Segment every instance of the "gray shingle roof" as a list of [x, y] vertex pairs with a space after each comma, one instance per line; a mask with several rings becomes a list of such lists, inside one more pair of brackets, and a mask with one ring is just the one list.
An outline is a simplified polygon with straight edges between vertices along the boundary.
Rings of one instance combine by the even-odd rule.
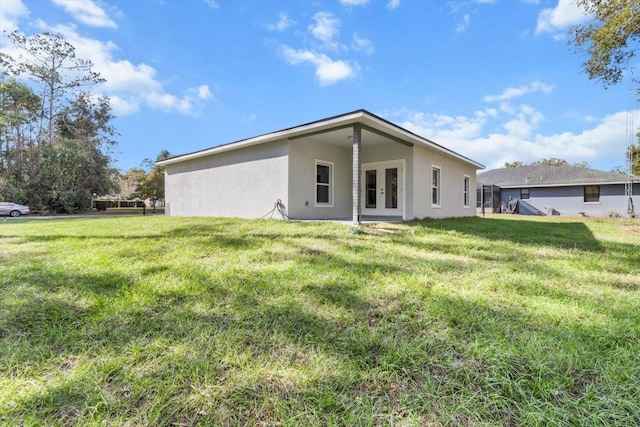
[[[535, 187], [602, 184], [612, 184], [616, 183], [621, 184], [626, 182], [627, 175], [616, 172], [606, 172], [587, 168], [572, 166], [523, 166], [525, 167], [496, 169], [478, 173], [477, 178], [479, 184], [490, 185], [496, 185], [502, 187]], [[634, 182], [640, 182], [640, 176], [632, 177]]]

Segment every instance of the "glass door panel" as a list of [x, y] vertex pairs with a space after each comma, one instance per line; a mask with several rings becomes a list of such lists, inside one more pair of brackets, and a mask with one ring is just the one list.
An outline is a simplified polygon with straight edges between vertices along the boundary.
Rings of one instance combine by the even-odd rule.
[[398, 208], [398, 168], [386, 168], [385, 171], [385, 185], [386, 189], [385, 200], [385, 208], [390, 209], [394, 209]]
[[367, 170], [365, 173], [365, 184], [366, 192], [365, 207], [368, 209], [375, 209], [377, 206], [377, 170]]

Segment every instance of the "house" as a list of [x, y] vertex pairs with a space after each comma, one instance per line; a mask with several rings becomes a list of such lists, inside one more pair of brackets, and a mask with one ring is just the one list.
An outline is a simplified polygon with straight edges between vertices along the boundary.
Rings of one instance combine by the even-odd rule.
[[522, 214], [545, 215], [592, 216], [598, 217], [635, 215], [634, 206], [638, 207], [638, 196], [640, 192], [640, 177], [627, 175], [616, 172], [607, 172], [576, 166], [523, 166], [525, 167], [496, 169], [484, 172], [478, 174], [478, 208], [487, 212], [516, 212]]
[[165, 184], [166, 214], [173, 216], [206, 216], [260, 218], [265, 216], [304, 219], [352, 220], [354, 224], [366, 219], [389, 220], [407, 220], [426, 217], [432, 218], [474, 216], [476, 173], [483, 165], [407, 130], [363, 109], [157, 162], [165, 168]]

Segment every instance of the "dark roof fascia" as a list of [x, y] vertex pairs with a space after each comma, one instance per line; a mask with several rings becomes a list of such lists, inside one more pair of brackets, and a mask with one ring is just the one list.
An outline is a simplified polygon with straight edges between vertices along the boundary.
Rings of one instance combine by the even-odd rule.
[[[592, 185], [625, 185], [627, 181], [618, 181], [614, 182], [608, 181], [600, 181], [588, 182], [572, 183], [542, 184], [515, 184], [517, 185], [484, 184], [479, 181], [477, 185], [483, 185], [487, 186], [492, 185], [505, 189], [526, 188], [542, 188], [565, 187], [576, 187]], [[633, 181], [633, 183], [640, 183], [640, 181]]]
[[[517, 168], [503, 168], [486, 171], [478, 174], [477, 178], [478, 184], [492, 184], [504, 188], [539, 188], [562, 187], [593, 185], [623, 185], [630, 181], [633, 183], [640, 182], [640, 176], [629, 175], [567, 165], [563, 166], [525, 166]], [[540, 180], [533, 178], [529, 181], [528, 177], [540, 176]]]
[[[473, 165], [479, 169], [484, 169], [484, 165], [474, 161], [469, 158], [444, 147], [428, 139], [418, 135], [368, 111], [364, 109], [359, 109], [353, 111], [341, 114], [272, 132], [262, 134], [252, 137], [239, 140], [176, 156], [156, 163], [157, 165], [162, 166], [216, 154], [216, 153], [259, 144], [281, 138], [296, 138], [301, 137], [310, 133], [319, 132], [312, 130], [308, 133], [301, 133], [295, 136], [295, 131], [310, 127], [316, 127], [325, 123], [330, 123], [345, 118], [352, 117], [352, 121], [346, 124], [332, 127], [329, 130], [346, 127], [359, 122], [366, 129], [372, 132], [381, 133], [390, 138], [396, 140], [402, 139], [394, 136], [388, 133], [365, 124], [363, 120], [368, 119], [374, 122], [378, 121], [384, 126], [389, 127], [399, 133], [409, 138], [417, 140], [423, 144]], [[410, 144], [409, 140], [402, 143]]]

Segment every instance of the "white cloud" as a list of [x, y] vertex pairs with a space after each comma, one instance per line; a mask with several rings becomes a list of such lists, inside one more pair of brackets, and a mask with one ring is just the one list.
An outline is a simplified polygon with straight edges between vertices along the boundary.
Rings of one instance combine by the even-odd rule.
[[483, 99], [485, 102], [508, 101], [514, 98], [520, 97], [530, 93], [540, 91], [545, 94], [549, 94], [553, 90], [553, 86], [538, 81], [534, 81], [528, 85], [517, 87], [510, 87], [504, 90], [502, 94], [498, 95], [489, 95], [484, 97]]
[[140, 111], [140, 104], [138, 100], [132, 99], [126, 99], [118, 95], [109, 95], [110, 104], [112, 108], [115, 115], [120, 117], [136, 113]]
[[256, 114], [253, 113], [249, 115], [241, 117], [241, 122], [244, 123], [250, 123], [254, 122], [257, 118]]
[[99, 72], [107, 82], [96, 88], [112, 99], [112, 104], [115, 114], [121, 116], [139, 111], [142, 105], [169, 112], [177, 111], [183, 114], [194, 114], [200, 102], [213, 98], [208, 86], [204, 85], [186, 90], [184, 95], [176, 95], [168, 93], [163, 83], [158, 80], [156, 68], [144, 63], [135, 64], [127, 60], [121, 60], [113, 57], [117, 47], [113, 42], [96, 40], [80, 36], [73, 25], [67, 26], [63, 25], [52, 27], [38, 19], [35, 24], [40, 30], [61, 33], [67, 41], [75, 47], [77, 57], [89, 59], [93, 62], [93, 70]]
[[458, 24], [456, 28], [456, 32], [460, 33], [465, 31], [468, 27], [470, 23], [470, 15], [466, 14], [462, 16], [461, 20]]
[[219, 8], [220, 6], [218, 2], [214, 0], [203, 0], [205, 4], [207, 4], [210, 8], [215, 9]]
[[391, 10], [393, 10], [400, 6], [400, 0], [389, 0], [386, 7]]
[[93, 27], [99, 27], [116, 28], [117, 26], [115, 22], [108, 17], [106, 12], [91, 0], [52, 0], [53, 3], [60, 6], [73, 16], [78, 21]]
[[334, 39], [339, 33], [339, 27], [341, 23], [340, 19], [336, 18], [332, 13], [324, 11], [316, 13], [313, 17], [315, 23], [308, 26], [308, 29], [315, 38], [325, 43], [326, 47], [334, 48], [338, 46]]
[[[484, 164], [490, 169], [501, 167], [507, 162], [519, 161], [530, 162], [543, 158], [557, 157], [565, 159], [571, 163], [583, 161], [590, 163], [602, 160], [623, 163], [629, 112], [618, 112], [593, 121], [584, 120], [585, 129], [577, 132], [564, 132], [545, 135], [537, 131], [539, 125], [544, 119], [543, 114], [527, 104], [515, 107], [512, 114], [489, 109], [480, 110], [469, 116], [454, 116], [404, 111], [397, 112], [393, 115], [403, 118], [399, 123], [403, 127]], [[640, 111], [632, 111], [633, 122], [640, 122]]]
[[267, 28], [271, 31], [277, 31], [281, 32], [285, 30], [295, 23], [295, 21], [291, 20], [285, 12], [280, 12], [278, 21], [273, 24], [267, 24]]
[[200, 99], [207, 100], [212, 98], [212, 94], [208, 86], [206, 85], [200, 85], [197, 89], [198, 96]]
[[371, 41], [367, 39], [360, 38], [357, 33], [353, 33], [352, 46], [353, 50], [363, 52], [369, 55], [373, 54], [374, 50], [375, 50]]
[[538, 18], [537, 26], [535, 32], [536, 35], [546, 32], [554, 33], [559, 32], [563, 32], [573, 25], [579, 24], [589, 18], [583, 9], [576, 4], [574, 0], [559, 0], [555, 8], [549, 8], [542, 10]]
[[340, 3], [345, 6], [359, 6], [366, 5], [371, 0], [340, 0]]
[[327, 56], [327, 55], [308, 50], [297, 50], [284, 45], [280, 47], [280, 53], [289, 64], [295, 65], [307, 62], [310, 63], [316, 67], [316, 77], [321, 85], [330, 85], [339, 81], [355, 77], [358, 74], [359, 68], [358, 64], [340, 60], [334, 60]]
[[2, 4], [0, 7], [0, 27], [9, 33], [18, 29], [18, 25], [17, 22], [19, 18], [28, 16], [29, 11], [21, 0], [3, 0]]

